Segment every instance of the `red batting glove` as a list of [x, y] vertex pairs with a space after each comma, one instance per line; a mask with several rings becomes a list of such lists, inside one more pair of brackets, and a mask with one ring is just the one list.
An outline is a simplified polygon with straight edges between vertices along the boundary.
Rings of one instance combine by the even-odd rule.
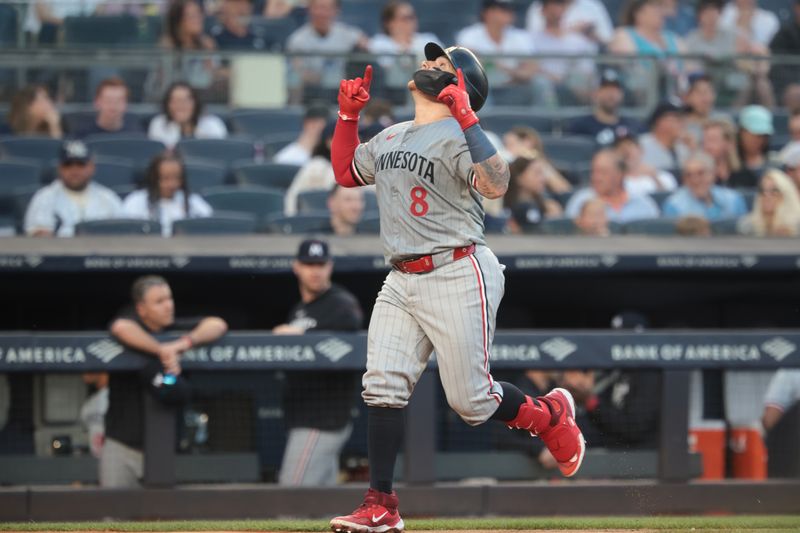
[[339, 116], [342, 120], [349, 121], [357, 121], [359, 113], [364, 107], [370, 98], [369, 92], [372, 78], [372, 69], [371, 65], [367, 65], [363, 78], [359, 77], [353, 79], [341, 81], [338, 95], [339, 111]]
[[462, 132], [480, 121], [470, 105], [469, 96], [466, 90], [462, 71], [459, 67], [457, 70], [457, 85], [449, 85], [442, 90], [437, 97], [439, 101], [447, 105], [453, 116], [458, 122], [462, 130]]

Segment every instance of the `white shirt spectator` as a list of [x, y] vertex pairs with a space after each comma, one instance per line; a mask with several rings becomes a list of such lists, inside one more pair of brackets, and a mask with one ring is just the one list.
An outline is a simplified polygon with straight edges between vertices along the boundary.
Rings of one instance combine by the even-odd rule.
[[640, 136], [639, 141], [642, 151], [642, 158], [647, 164], [660, 170], [670, 171], [676, 171], [681, 168], [685, 159], [689, 156], [690, 150], [686, 145], [680, 142], [676, 142], [673, 151], [664, 146], [650, 133], [646, 133]]
[[625, 189], [628, 194], [640, 196], [650, 194], [661, 191], [673, 191], [679, 186], [673, 174], [665, 171], [657, 171], [655, 177], [648, 175], [625, 175], [624, 184]]
[[189, 218], [199, 218], [208, 217], [213, 214], [213, 208], [199, 195], [195, 193], [190, 193], [189, 200], [189, 213], [186, 212], [183, 191], [177, 191], [171, 199], [160, 198], [156, 209], [157, 213], [151, 213], [148, 198], [148, 190], [140, 189], [128, 194], [123, 203], [123, 209], [126, 217], [142, 219], [157, 219], [161, 226], [163, 237], [172, 235], [173, 221]]
[[92, 456], [100, 458], [105, 435], [105, 429], [104, 418], [108, 408], [109, 391], [108, 386], [94, 392], [94, 393], [85, 400], [80, 409], [80, 419], [89, 436], [89, 445]]
[[[366, 38], [364, 34], [359, 28], [335, 21], [331, 26], [329, 32], [324, 35], [319, 34], [309, 22], [296, 30], [287, 38], [286, 51], [292, 53], [346, 53], [352, 51], [362, 39]], [[302, 62], [302, 69], [315, 71], [320, 74], [322, 85], [326, 87], [337, 87], [343, 75], [344, 62], [341, 58], [304, 57], [299, 58]]]
[[[529, 34], [523, 30], [510, 26], [505, 29], [500, 43], [495, 42], [489, 35], [485, 25], [481, 23], [476, 23], [461, 30], [456, 37], [456, 44], [468, 48], [478, 55], [508, 54], [519, 55], [532, 55], [534, 51], [533, 43]], [[492, 68], [492, 63], [496, 64], [510, 70], [516, 69], [520, 63], [520, 59], [495, 59], [488, 61], [483, 59], [483, 64], [487, 71], [490, 83], [506, 84], [509, 80], [509, 76], [501, 71]]]
[[273, 162], [283, 164], [289, 164], [301, 166], [306, 164], [310, 159], [312, 153], [297, 142], [292, 142], [277, 152], [273, 157]]
[[[628, 194], [627, 202], [618, 210], [614, 209], [610, 206], [606, 205], [606, 212], [609, 221], [620, 223], [625, 223], [639, 219], [656, 218], [660, 216], [660, 212], [656, 203], [649, 196], [644, 196]], [[576, 218], [579, 214], [584, 203], [598, 196], [592, 187], [586, 187], [575, 192], [570, 198], [565, 208], [565, 215], [570, 218]]]
[[[607, 43], [613, 38], [614, 28], [608, 12], [603, 3], [597, 0], [573, 0], [567, 7], [563, 15], [562, 23], [565, 28], [570, 28], [586, 23], [593, 24], [596, 35], [600, 42]], [[541, 12], [542, 6], [540, 2], [534, 2], [528, 9], [526, 17], [526, 30], [532, 34], [542, 31], [545, 27], [545, 22]]]
[[[557, 36], [543, 30], [532, 34], [532, 42], [535, 53], [545, 55], [593, 55], [597, 53], [597, 45], [581, 34], [570, 32]], [[579, 72], [583, 74], [594, 74], [594, 62], [589, 59], [582, 59], [574, 61], [565, 60], [561, 58], [542, 58], [537, 60], [538, 64], [542, 71], [557, 80], [563, 80], [569, 72]]]
[[300, 170], [295, 176], [284, 197], [284, 212], [286, 216], [293, 216], [297, 214], [297, 197], [300, 193], [312, 190], [331, 190], [336, 184], [335, 176], [331, 162], [326, 157], [318, 156], [313, 158], [304, 166]]
[[[159, 114], [151, 120], [148, 130], [148, 137], [162, 142], [169, 148], [173, 148], [181, 139], [181, 134], [180, 127], [177, 123], [169, 121], [164, 114]], [[199, 118], [197, 126], [195, 129], [193, 138], [204, 139], [219, 139], [226, 138], [228, 134], [227, 128], [222, 120], [218, 117], [214, 115], [204, 115]]]
[[78, 16], [93, 15], [100, 4], [104, 3], [105, 0], [36, 0], [29, 2], [24, 24], [25, 31], [33, 33], [39, 33], [42, 24], [36, 11], [37, 4], [47, 7], [53, 16], [63, 19], [68, 16]]
[[[750, 27], [744, 36], [757, 43], [768, 47], [773, 37], [780, 28], [780, 22], [777, 16], [772, 12], [757, 7], [750, 23]], [[722, 28], [739, 33], [742, 31], [737, 24], [739, 13], [738, 8], [733, 1], [727, 4], [723, 9], [718, 23], [720, 28]]]
[[[401, 48], [400, 44], [384, 33], [379, 33], [370, 39], [368, 46], [368, 52], [378, 55], [377, 61], [384, 70], [387, 84], [392, 87], [404, 86], [408, 82], [409, 73], [416, 70], [421, 61], [425, 60], [424, 47], [428, 42], [434, 42], [442, 46], [440, 40], [432, 33], [415, 33], [408, 48]], [[397, 58], [386, 56], [380, 56], [380, 54], [411, 54], [414, 58]]]
[[122, 214], [122, 202], [114, 192], [102, 185], [92, 182], [82, 191], [73, 191], [65, 187], [58, 178], [50, 184], [37, 191], [33, 197], [25, 214], [24, 227], [26, 234], [31, 235], [38, 230], [47, 230], [60, 237], [70, 237], [74, 235], [75, 225], [81, 222], [91, 220], [120, 218]]

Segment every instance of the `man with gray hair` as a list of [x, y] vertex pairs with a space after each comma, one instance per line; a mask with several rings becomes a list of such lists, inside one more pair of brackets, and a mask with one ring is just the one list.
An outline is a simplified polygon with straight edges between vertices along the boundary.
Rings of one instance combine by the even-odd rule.
[[680, 188], [666, 199], [663, 208], [663, 216], [672, 217], [699, 216], [711, 221], [729, 218], [738, 218], [747, 212], [746, 204], [741, 194], [734, 190], [721, 187], [714, 185], [715, 178], [714, 173], [715, 163], [712, 157], [705, 152], [697, 151], [689, 155], [683, 166], [682, 178], [683, 184]]
[[[223, 319], [214, 316], [196, 319], [176, 319], [174, 298], [165, 278], [150, 275], [137, 278], [131, 288], [132, 305], [124, 309], [111, 324], [110, 333], [121, 344], [148, 357], [149, 361], [144, 376], [156, 377], [160, 373], [164, 383], [181, 373], [180, 358], [182, 353], [194, 346], [214, 342], [224, 335], [229, 327]], [[137, 487], [143, 474], [143, 461], [144, 425], [142, 408], [145, 379], [138, 373], [111, 373], [109, 383], [109, 401], [105, 418], [106, 436], [100, 461], [100, 485], [104, 487]], [[155, 337], [164, 334], [172, 334], [169, 340]], [[185, 332], [180, 336], [174, 339], [176, 331]]]

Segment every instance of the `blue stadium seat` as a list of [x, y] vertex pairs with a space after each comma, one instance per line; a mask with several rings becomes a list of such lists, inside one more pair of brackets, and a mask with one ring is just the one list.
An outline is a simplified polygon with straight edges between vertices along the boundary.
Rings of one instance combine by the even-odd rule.
[[480, 6], [480, 0], [413, 0], [412, 2], [419, 18], [419, 32], [431, 32], [438, 36], [444, 45], [454, 44], [456, 33], [465, 27], [478, 21]]
[[380, 233], [380, 216], [376, 213], [374, 214], [365, 214], [360, 222], [356, 225], [356, 234], [376, 234]]
[[254, 35], [264, 40], [266, 50], [279, 51], [283, 50], [286, 42], [289, 36], [297, 27], [297, 22], [291, 16], [281, 18], [271, 19], [260, 17], [253, 17], [250, 22], [251, 29]]
[[122, 158], [98, 157], [95, 162], [96, 170], [93, 180], [119, 193], [128, 193], [136, 184], [136, 167], [130, 159]]
[[227, 234], [248, 234], [255, 233], [258, 224], [257, 219], [254, 215], [245, 213], [223, 212], [218, 212], [210, 217], [185, 219], [175, 221], [173, 224], [173, 235], [204, 235]]
[[264, 158], [269, 159], [273, 158], [280, 150], [297, 140], [298, 135], [294, 133], [281, 133], [279, 134], [272, 134], [264, 136], [259, 142]]
[[539, 223], [538, 228], [539, 233], [547, 235], [574, 235], [578, 233], [578, 229], [571, 218], [564, 217], [562, 218], [554, 218], [546, 219]]
[[509, 217], [508, 215], [493, 216], [488, 213], [484, 215], [484, 226], [486, 234], [500, 234], [505, 233]]
[[197, 158], [187, 158], [184, 162], [188, 185], [191, 191], [200, 192], [206, 189], [214, 187], [218, 187], [226, 184], [227, 176], [228, 172], [226, 167], [213, 161]]
[[62, 143], [60, 140], [47, 137], [29, 136], [21, 137], [5, 137], [0, 140], [0, 153], [5, 157], [20, 158], [37, 160], [43, 167], [49, 167], [53, 161], [58, 159], [59, 155], [59, 151]]
[[213, 160], [228, 167], [236, 160], [249, 159], [253, 159], [255, 154], [253, 143], [248, 140], [228, 138], [230, 139], [188, 139], [180, 141], [175, 149], [184, 157], [195, 157]]
[[297, 207], [297, 213], [301, 214], [328, 210], [327, 203], [328, 196], [330, 191], [328, 190], [309, 190], [298, 194], [296, 199]]
[[280, 216], [268, 219], [266, 223], [266, 231], [270, 233], [291, 234], [326, 233], [332, 233], [332, 229], [330, 221], [330, 216], [326, 214], [302, 214], [290, 217]]
[[501, 136], [515, 126], [526, 126], [534, 128], [538, 132], [542, 134], [550, 134], [554, 128], [554, 121], [551, 117], [547, 117], [529, 109], [488, 109], [480, 114], [480, 118], [481, 124], [484, 129], [491, 131]]
[[660, 191], [654, 192], [649, 194], [649, 197], [658, 205], [659, 209], [663, 209], [663, 205], [666, 200], [674, 191]]
[[4, 4], [0, 4], [0, 46], [5, 47], [16, 47], [18, 36], [19, 21], [17, 9], [12, 5]]
[[277, 163], [259, 163], [251, 161], [236, 162], [233, 166], [233, 173], [237, 183], [245, 185], [257, 185], [271, 187], [286, 190], [291, 184], [295, 176], [301, 167], [296, 165], [283, 164]]
[[568, 161], [576, 163], [588, 163], [596, 150], [596, 146], [594, 142], [588, 139], [579, 137], [571, 137], [561, 138], [544, 135], [541, 136], [544, 151], [547, 158], [551, 160]]
[[18, 188], [22, 187], [39, 186], [42, 169], [38, 161], [26, 159], [4, 159], [0, 161], [0, 194], [9, 193]]
[[65, 45], [101, 45], [109, 47], [116, 46], [125, 46], [135, 44], [139, 38], [139, 23], [137, 18], [131, 15], [121, 15], [117, 16], [69, 16], [64, 19], [63, 27], [64, 31], [63, 41]]
[[371, 36], [383, 31], [380, 25], [380, 15], [383, 7], [383, 3], [372, 0], [342, 0], [339, 18], [341, 22], [355, 26], [359, 28], [367, 34]]
[[722, 219], [711, 222], [711, 230], [713, 235], [722, 235], [726, 236], [733, 235], [737, 235], [738, 222], [738, 218], [730, 218], [728, 219]]
[[215, 211], [225, 211], [252, 214], [260, 224], [269, 216], [283, 213], [283, 191], [260, 186], [224, 186], [209, 189], [204, 192], [203, 196]]
[[303, 108], [282, 108], [278, 109], [270, 109], [254, 110], [242, 109], [233, 111], [229, 117], [235, 133], [246, 134], [255, 137], [263, 137], [269, 135], [281, 134], [285, 135], [290, 134], [296, 137], [301, 132], [304, 113]]
[[378, 205], [377, 196], [373, 188], [368, 188], [364, 190], [364, 212], [378, 212]]
[[773, 123], [775, 135], [785, 135], [789, 134], [788, 127], [789, 113], [788, 109], [776, 108], [772, 110], [773, 116]]
[[166, 148], [163, 143], [140, 136], [118, 135], [97, 135], [86, 138], [86, 143], [97, 156], [105, 156], [128, 159], [132, 161], [135, 167], [140, 170], [146, 168], [154, 156], [164, 152]]
[[652, 219], [643, 219], [628, 222], [624, 224], [624, 232], [627, 234], [654, 235], [664, 236], [677, 235], [676, 224], [676, 220], [671, 218], [654, 218]]
[[99, 235], [148, 235], [161, 236], [161, 227], [159, 223], [150, 220], [132, 219], [101, 219], [97, 220], [86, 221], [76, 224], [75, 229], [75, 234], [80, 236]]

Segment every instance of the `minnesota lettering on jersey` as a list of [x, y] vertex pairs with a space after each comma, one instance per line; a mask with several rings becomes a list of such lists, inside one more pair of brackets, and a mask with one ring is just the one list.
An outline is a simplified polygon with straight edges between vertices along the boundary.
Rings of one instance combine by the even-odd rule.
[[425, 157], [414, 152], [402, 151], [392, 151], [381, 154], [376, 161], [375, 173], [387, 169], [403, 169], [417, 174], [420, 178], [428, 180], [433, 184], [434, 182], [434, 165], [432, 161]]

